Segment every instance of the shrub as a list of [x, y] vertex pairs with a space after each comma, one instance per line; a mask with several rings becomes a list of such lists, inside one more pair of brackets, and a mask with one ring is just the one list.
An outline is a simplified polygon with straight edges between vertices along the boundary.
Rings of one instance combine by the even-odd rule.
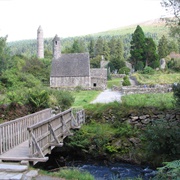
[[176, 161], [162, 163], [166, 165], [160, 168], [158, 168], [158, 174], [152, 179], [155, 180], [162, 180], [166, 179], [177, 180], [180, 176], [180, 160], [174, 160]]
[[131, 84], [129, 80], [128, 76], [126, 76], [123, 78], [123, 82], [122, 85], [125, 86], [130, 86]]
[[66, 109], [68, 109], [73, 104], [75, 99], [74, 98], [71, 94], [70, 92], [66, 91], [55, 90], [51, 90], [50, 95], [50, 105], [53, 109], [53, 107], [57, 107], [63, 111]]
[[174, 83], [172, 88], [175, 101], [176, 101], [176, 104], [179, 108], [180, 106], [180, 83], [176, 83], [178, 84]]
[[154, 72], [154, 69], [150, 68], [152, 67], [146, 66], [143, 71], [142, 73], [145, 74], [154, 74], [155, 70]]
[[143, 136], [146, 140], [145, 147], [146, 152], [149, 157], [154, 159], [154, 157], [158, 156], [158, 158], [160, 158], [164, 160], [163, 158], [165, 158], [167, 160], [172, 160], [178, 157], [180, 157], [180, 145], [179, 143], [180, 135], [179, 131], [180, 125], [176, 122], [164, 120], [160, 120], [155, 122], [154, 121], [153, 125], [148, 127], [144, 133]]
[[130, 69], [127, 67], [121, 67], [123, 68], [119, 69], [119, 74], [124, 74], [128, 75], [130, 73]]
[[61, 170], [57, 172], [49, 173], [48, 175], [57, 177], [62, 178], [64, 178], [68, 180], [76, 180], [74, 179], [81, 180], [94, 180], [94, 177], [88, 172], [73, 168], [74, 169], [61, 169]]
[[39, 88], [32, 88], [34, 89], [30, 89], [27, 97], [27, 104], [31, 106], [34, 112], [39, 110], [40, 109], [41, 109], [49, 107], [49, 92], [46, 90]]

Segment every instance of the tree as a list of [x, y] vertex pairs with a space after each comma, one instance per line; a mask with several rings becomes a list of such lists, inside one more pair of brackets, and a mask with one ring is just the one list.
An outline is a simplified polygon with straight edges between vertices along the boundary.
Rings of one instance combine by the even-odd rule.
[[103, 55], [103, 46], [104, 42], [103, 44], [103, 38], [100, 36], [99, 36], [95, 44], [95, 56], [102, 55]]
[[6, 70], [9, 64], [8, 63], [9, 58], [10, 58], [7, 46], [6, 44], [7, 36], [5, 37], [0, 37], [0, 74], [5, 70]]
[[91, 38], [88, 48], [90, 56], [90, 58], [94, 58], [94, 52], [95, 42], [93, 38]]
[[152, 38], [147, 38], [145, 39], [146, 43], [145, 53], [146, 55], [146, 66], [151, 66], [149, 67], [155, 68], [159, 67], [158, 54], [157, 56], [156, 50], [156, 46]]
[[143, 63], [143, 67], [145, 67], [145, 51], [146, 45], [145, 36], [143, 31], [141, 27], [138, 25], [136, 28], [135, 32], [132, 34], [131, 47], [130, 46], [131, 61], [132, 65], [136, 68], [134, 69], [137, 70], [137, 64], [138, 62], [142, 62]]
[[161, 4], [165, 9], [170, 16], [173, 15], [173, 19], [172, 17], [170, 18], [166, 18], [167, 25], [170, 27], [171, 36], [176, 38], [177, 39], [178, 39], [180, 45], [180, 0], [162, 0]]
[[83, 42], [79, 40], [75, 39], [72, 45], [71, 52], [72, 53], [81, 53], [85, 52], [85, 50]]
[[168, 42], [167, 38], [163, 35], [159, 41], [158, 46], [158, 52], [160, 60], [161, 58], [165, 58], [169, 53], [168, 46]]

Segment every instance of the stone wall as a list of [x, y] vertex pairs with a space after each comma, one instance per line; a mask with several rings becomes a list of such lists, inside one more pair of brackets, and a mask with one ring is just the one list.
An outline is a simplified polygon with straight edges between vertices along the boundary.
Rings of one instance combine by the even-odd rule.
[[172, 85], [157, 85], [151, 86], [153, 85], [149, 86], [151, 85], [147, 86], [149, 85], [139, 85], [137, 86], [124, 86], [120, 88], [121, 93], [126, 95], [127, 94], [134, 94], [149, 93], [164, 93], [171, 92], [172, 90]]
[[91, 70], [90, 68], [91, 80], [91, 87], [92, 89], [96, 89], [103, 90], [107, 88], [107, 69], [105, 68], [92, 68]]
[[90, 88], [91, 84], [91, 80], [90, 77], [50, 77], [50, 87], [55, 88], [70, 88], [80, 86], [83, 88]]
[[[171, 110], [163, 111], [157, 110], [154, 108], [150, 109], [149, 107], [148, 110], [142, 109], [142, 111], [137, 111], [139, 112], [129, 114], [127, 117], [121, 118], [120, 117], [119, 121], [124, 122], [130, 123], [131, 125], [136, 126], [136, 127], [141, 129], [147, 126], [147, 125], [151, 125], [159, 120], [164, 120], [171, 121], [171, 125], [173, 122], [175, 126], [179, 124], [180, 126], [180, 111], [176, 110]], [[115, 119], [117, 119], [115, 114], [110, 110], [108, 112], [104, 112], [103, 117], [104, 120], [108, 122], [109, 121], [114, 122]]]
[[158, 121], [156, 120], [165, 120], [169, 121], [175, 125], [176, 127], [180, 122], [180, 113], [177, 109], [177, 111], [173, 111], [159, 112], [151, 112], [151, 114], [136, 115], [132, 114], [128, 119], [126, 119], [130, 124], [135, 126], [139, 128], [143, 128], [147, 126], [147, 125], [151, 125], [156, 122]]
[[123, 78], [127, 75], [125, 74], [111, 74], [111, 77], [114, 78]]

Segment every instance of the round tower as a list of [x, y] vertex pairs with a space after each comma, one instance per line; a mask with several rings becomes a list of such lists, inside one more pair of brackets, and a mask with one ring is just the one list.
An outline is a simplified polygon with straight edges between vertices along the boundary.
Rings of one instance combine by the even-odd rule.
[[54, 59], [58, 59], [61, 55], [60, 45], [61, 47], [60, 42], [60, 38], [56, 35], [53, 40], [53, 57]]
[[37, 31], [37, 57], [40, 58], [44, 58], [44, 42], [43, 35], [43, 31], [41, 26], [40, 25]]

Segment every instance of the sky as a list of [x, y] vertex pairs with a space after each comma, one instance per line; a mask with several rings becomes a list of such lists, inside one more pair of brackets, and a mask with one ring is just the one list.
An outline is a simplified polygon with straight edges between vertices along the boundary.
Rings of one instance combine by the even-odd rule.
[[3, 36], [8, 35], [8, 42], [12, 41], [30, 39], [36, 39], [37, 35], [37, 28], [41, 25], [44, 34], [44, 38], [54, 37], [56, 34], [60, 37], [69, 37], [85, 35], [104, 31], [112, 29], [129, 25], [136, 24], [149, 20], [160, 18], [164, 14], [164, 10], [160, 4], [161, 0], [0, 0], [0, 37], [5, 37]]

